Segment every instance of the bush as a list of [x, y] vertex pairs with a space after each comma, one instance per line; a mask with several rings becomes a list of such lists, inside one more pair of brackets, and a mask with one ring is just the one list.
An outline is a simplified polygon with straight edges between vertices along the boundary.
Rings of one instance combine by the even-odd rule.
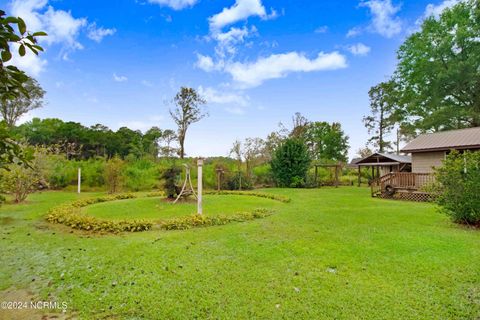
[[196, 227], [205, 227], [219, 225], [224, 225], [233, 222], [241, 222], [255, 219], [262, 218], [269, 216], [273, 214], [273, 212], [266, 209], [256, 209], [251, 212], [236, 213], [238, 214], [227, 216], [207, 216], [203, 215], [195, 214], [189, 216], [170, 219], [160, 222], [160, 228], [167, 230], [184, 230]]
[[437, 183], [434, 187], [436, 201], [443, 212], [450, 216], [454, 222], [473, 225], [480, 226], [480, 152], [466, 152], [462, 154], [456, 151], [454, 151], [447, 156], [442, 167], [436, 169], [436, 179]]
[[105, 176], [105, 180], [108, 192], [112, 194], [118, 192], [122, 184], [123, 180], [122, 171], [124, 167], [124, 161], [118, 157], [115, 157], [109, 160], [108, 160], [105, 166], [105, 170], [104, 174]]
[[164, 171], [162, 175], [162, 178], [164, 182], [163, 188], [164, 192], [167, 197], [168, 198], [172, 199], [176, 197], [178, 193], [177, 182], [179, 176], [181, 172], [181, 171], [180, 167], [172, 166]]
[[245, 173], [241, 172], [236, 172], [228, 176], [227, 175], [226, 185], [229, 191], [230, 190], [248, 190], [253, 189], [252, 183], [251, 182], [248, 178]]
[[4, 169], [1, 169], [0, 184], [0, 191], [4, 193], [12, 195], [16, 203], [20, 203], [27, 199], [29, 194], [35, 192], [36, 190], [48, 187], [48, 183], [45, 179], [45, 174], [47, 165], [46, 160], [46, 150], [38, 148], [35, 151], [33, 160], [29, 162], [29, 166], [21, 164], [11, 164]]
[[6, 198], [2, 195], [0, 193], [0, 206], [6, 202]]
[[271, 162], [272, 172], [279, 187], [302, 187], [305, 185], [307, 173], [310, 163], [310, 158], [307, 147], [305, 146], [304, 142], [298, 139], [288, 139], [279, 147], [278, 147], [274, 154]]
[[136, 196], [132, 194], [120, 194], [94, 198], [88, 198], [79, 200], [53, 208], [47, 213], [46, 220], [51, 223], [62, 224], [75, 229], [98, 232], [111, 232], [115, 233], [120, 232], [132, 232], [145, 231], [151, 229], [153, 224], [151, 222], [142, 220], [118, 220], [120, 221], [99, 219], [88, 215], [81, 214], [78, 209], [95, 203], [135, 198]]

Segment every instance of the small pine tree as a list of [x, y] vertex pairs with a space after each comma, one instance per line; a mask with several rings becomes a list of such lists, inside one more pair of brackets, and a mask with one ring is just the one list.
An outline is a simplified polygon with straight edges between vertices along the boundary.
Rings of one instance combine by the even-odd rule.
[[272, 172], [278, 186], [283, 187], [304, 187], [307, 173], [311, 160], [306, 146], [302, 140], [293, 138], [290, 138], [285, 141], [275, 152], [271, 162]]

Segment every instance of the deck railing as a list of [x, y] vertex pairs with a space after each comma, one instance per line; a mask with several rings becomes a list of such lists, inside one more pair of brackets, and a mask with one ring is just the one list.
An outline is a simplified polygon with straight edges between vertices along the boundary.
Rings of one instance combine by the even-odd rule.
[[435, 181], [435, 175], [428, 173], [421, 173], [399, 172], [392, 172], [372, 181], [371, 186], [371, 190], [372, 196], [376, 196], [380, 193], [385, 191], [387, 186], [389, 186], [395, 189], [401, 189], [413, 191], [421, 191], [425, 187]]

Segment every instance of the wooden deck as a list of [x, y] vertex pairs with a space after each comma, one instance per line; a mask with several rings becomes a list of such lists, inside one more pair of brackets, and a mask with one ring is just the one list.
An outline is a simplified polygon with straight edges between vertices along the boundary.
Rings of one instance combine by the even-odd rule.
[[387, 199], [409, 200], [414, 201], [431, 201], [432, 199], [431, 194], [425, 189], [436, 180], [433, 174], [425, 173], [396, 172], [392, 172], [372, 181], [371, 186], [371, 193], [372, 197], [377, 197]]

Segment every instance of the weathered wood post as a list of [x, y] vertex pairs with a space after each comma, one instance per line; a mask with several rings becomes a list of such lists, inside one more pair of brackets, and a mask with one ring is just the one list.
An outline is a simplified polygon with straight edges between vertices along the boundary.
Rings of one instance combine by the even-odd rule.
[[81, 168], [78, 168], [78, 178], [77, 193], [80, 194], [81, 192]]
[[197, 181], [197, 213], [201, 215], [202, 215], [203, 211], [202, 204], [202, 193], [203, 183], [202, 185], [203, 174], [202, 169], [203, 171], [203, 160], [202, 158], [198, 158], [197, 163], [198, 168]]

